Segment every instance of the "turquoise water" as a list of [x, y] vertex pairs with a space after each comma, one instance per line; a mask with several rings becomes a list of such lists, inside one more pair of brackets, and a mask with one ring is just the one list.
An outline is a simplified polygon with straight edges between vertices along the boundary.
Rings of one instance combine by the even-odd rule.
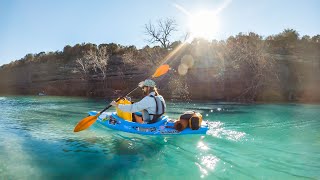
[[57, 97], [37, 96], [39, 97], [22, 96], [20, 97], [0, 97], [0, 179], [145, 179], [306, 179], [320, 179], [320, 105], [284, 104], [251, 105], [231, 103], [168, 103], [168, 115], [174, 118], [186, 110], [199, 110], [210, 124], [211, 128], [206, 136], [196, 135], [174, 136], [144, 136], [125, 133], [108, 129], [96, 123], [88, 129], [79, 133], [73, 133], [73, 129], [77, 122], [86, 116], [86, 112], [93, 110], [102, 110], [106, 105], [106, 101], [80, 98]]

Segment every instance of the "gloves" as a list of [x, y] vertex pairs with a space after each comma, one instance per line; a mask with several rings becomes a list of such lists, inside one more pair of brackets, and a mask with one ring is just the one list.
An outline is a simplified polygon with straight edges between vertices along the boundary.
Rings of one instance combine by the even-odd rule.
[[144, 81], [140, 82], [140, 84], [139, 82], [138, 87], [142, 88], [144, 85]]
[[116, 107], [118, 107], [118, 104], [114, 101], [113, 101], [109, 104]]

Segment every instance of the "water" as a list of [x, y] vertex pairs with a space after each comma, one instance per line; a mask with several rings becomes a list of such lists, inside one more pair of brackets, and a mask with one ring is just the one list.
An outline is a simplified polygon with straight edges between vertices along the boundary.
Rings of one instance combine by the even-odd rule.
[[187, 110], [196, 110], [201, 112], [205, 119], [209, 121], [211, 128], [206, 136], [197, 135], [175, 136], [144, 136], [125, 133], [108, 129], [98, 124], [94, 124], [90, 129], [77, 133], [73, 133], [73, 129], [77, 122], [86, 116], [86, 112], [93, 110], [102, 110], [106, 105], [105, 101], [80, 98], [54, 97], [42, 96], [36, 97], [23, 96], [19, 97], [0, 97], [0, 179], [128, 179], [269, 179], [320, 179], [320, 105], [284, 104], [250, 105], [231, 103], [168, 103], [168, 111], [167, 115], [176, 118], [183, 112]]

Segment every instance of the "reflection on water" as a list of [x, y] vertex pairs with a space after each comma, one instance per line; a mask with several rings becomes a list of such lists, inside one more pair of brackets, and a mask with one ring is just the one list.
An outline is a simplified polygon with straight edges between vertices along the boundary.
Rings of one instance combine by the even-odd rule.
[[209, 172], [207, 171], [211, 171], [213, 172], [215, 168], [215, 167], [219, 161], [220, 160], [216, 157], [212, 155], [207, 155], [209, 156], [203, 156], [200, 158], [199, 159], [200, 163], [196, 162], [195, 163], [199, 169], [199, 170], [201, 173], [200, 177], [203, 178], [209, 175]]
[[204, 139], [203, 136], [199, 142], [198, 140], [197, 148], [199, 149], [199, 153], [196, 155], [197, 159], [195, 163], [195, 165], [199, 168], [199, 172], [201, 173], [200, 177], [203, 178], [209, 175], [210, 173], [208, 172], [212, 172], [213, 173], [216, 166], [219, 161], [219, 158], [207, 152], [212, 152], [210, 149], [203, 140]]
[[199, 141], [197, 147], [198, 148], [202, 150], [209, 150], [208, 146], [206, 145], [205, 144], [203, 141]]
[[88, 129], [79, 133], [72, 133], [73, 129], [77, 122], [86, 116], [86, 112], [93, 110], [100, 110], [105, 106], [105, 102], [79, 98], [47, 97], [0, 97], [0, 108], [1, 112], [0, 123], [0, 179], [71, 179], [126, 179], [179, 179], [183, 177], [190, 179], [261, 179], [266, 178], [285, 179], [308, 178], [316, 179], [320, 177], [320, 157], [319, 153], [320, 145], [320, 119], [319, 105], [248, 105], [228, 103], [168, 103], [168, 116], [176, 118], [186, 110], [196, 110], [204, 115], [204, 120], [209, 122], [210, 129], [206, 135], [164, 136], [145, 136], [126, 133], [108, 129], [96, 123]]

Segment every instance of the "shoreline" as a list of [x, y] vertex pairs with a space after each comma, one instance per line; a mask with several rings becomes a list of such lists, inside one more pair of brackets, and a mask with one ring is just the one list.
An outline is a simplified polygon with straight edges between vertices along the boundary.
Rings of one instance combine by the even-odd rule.
[[[180, 103], [185, 102], [189, 104], [194, 103], [217, 103], [217, 104], [221, 103], [239, 104], [239, 105], [243, 104], [248, 105], [271, 104], [280, 104], [278, 105], [285, 104], [297, 104], [316, 105], [320, 105], [320, 102], [312, 101], [256, 101], [252, 102], [246, 101], [237, 101], [217, 100], [211, 100], [191, 99], [185, 99], [165, 98], [166, 101], [173, 102], [178, 102]], [[13, 94], [0, 94], [0, 97], [36, 97], [43, 98], [50, 97], [71, 98], [76, 98], [89, 99], [103, 101], [110, 101], [110, 102], [117, 97], [96, 97], [78, 96], [58, 95], [33, 95]], [[137, 101], [141, 98], [132, 98], [133, 100], [137, 100]]]

